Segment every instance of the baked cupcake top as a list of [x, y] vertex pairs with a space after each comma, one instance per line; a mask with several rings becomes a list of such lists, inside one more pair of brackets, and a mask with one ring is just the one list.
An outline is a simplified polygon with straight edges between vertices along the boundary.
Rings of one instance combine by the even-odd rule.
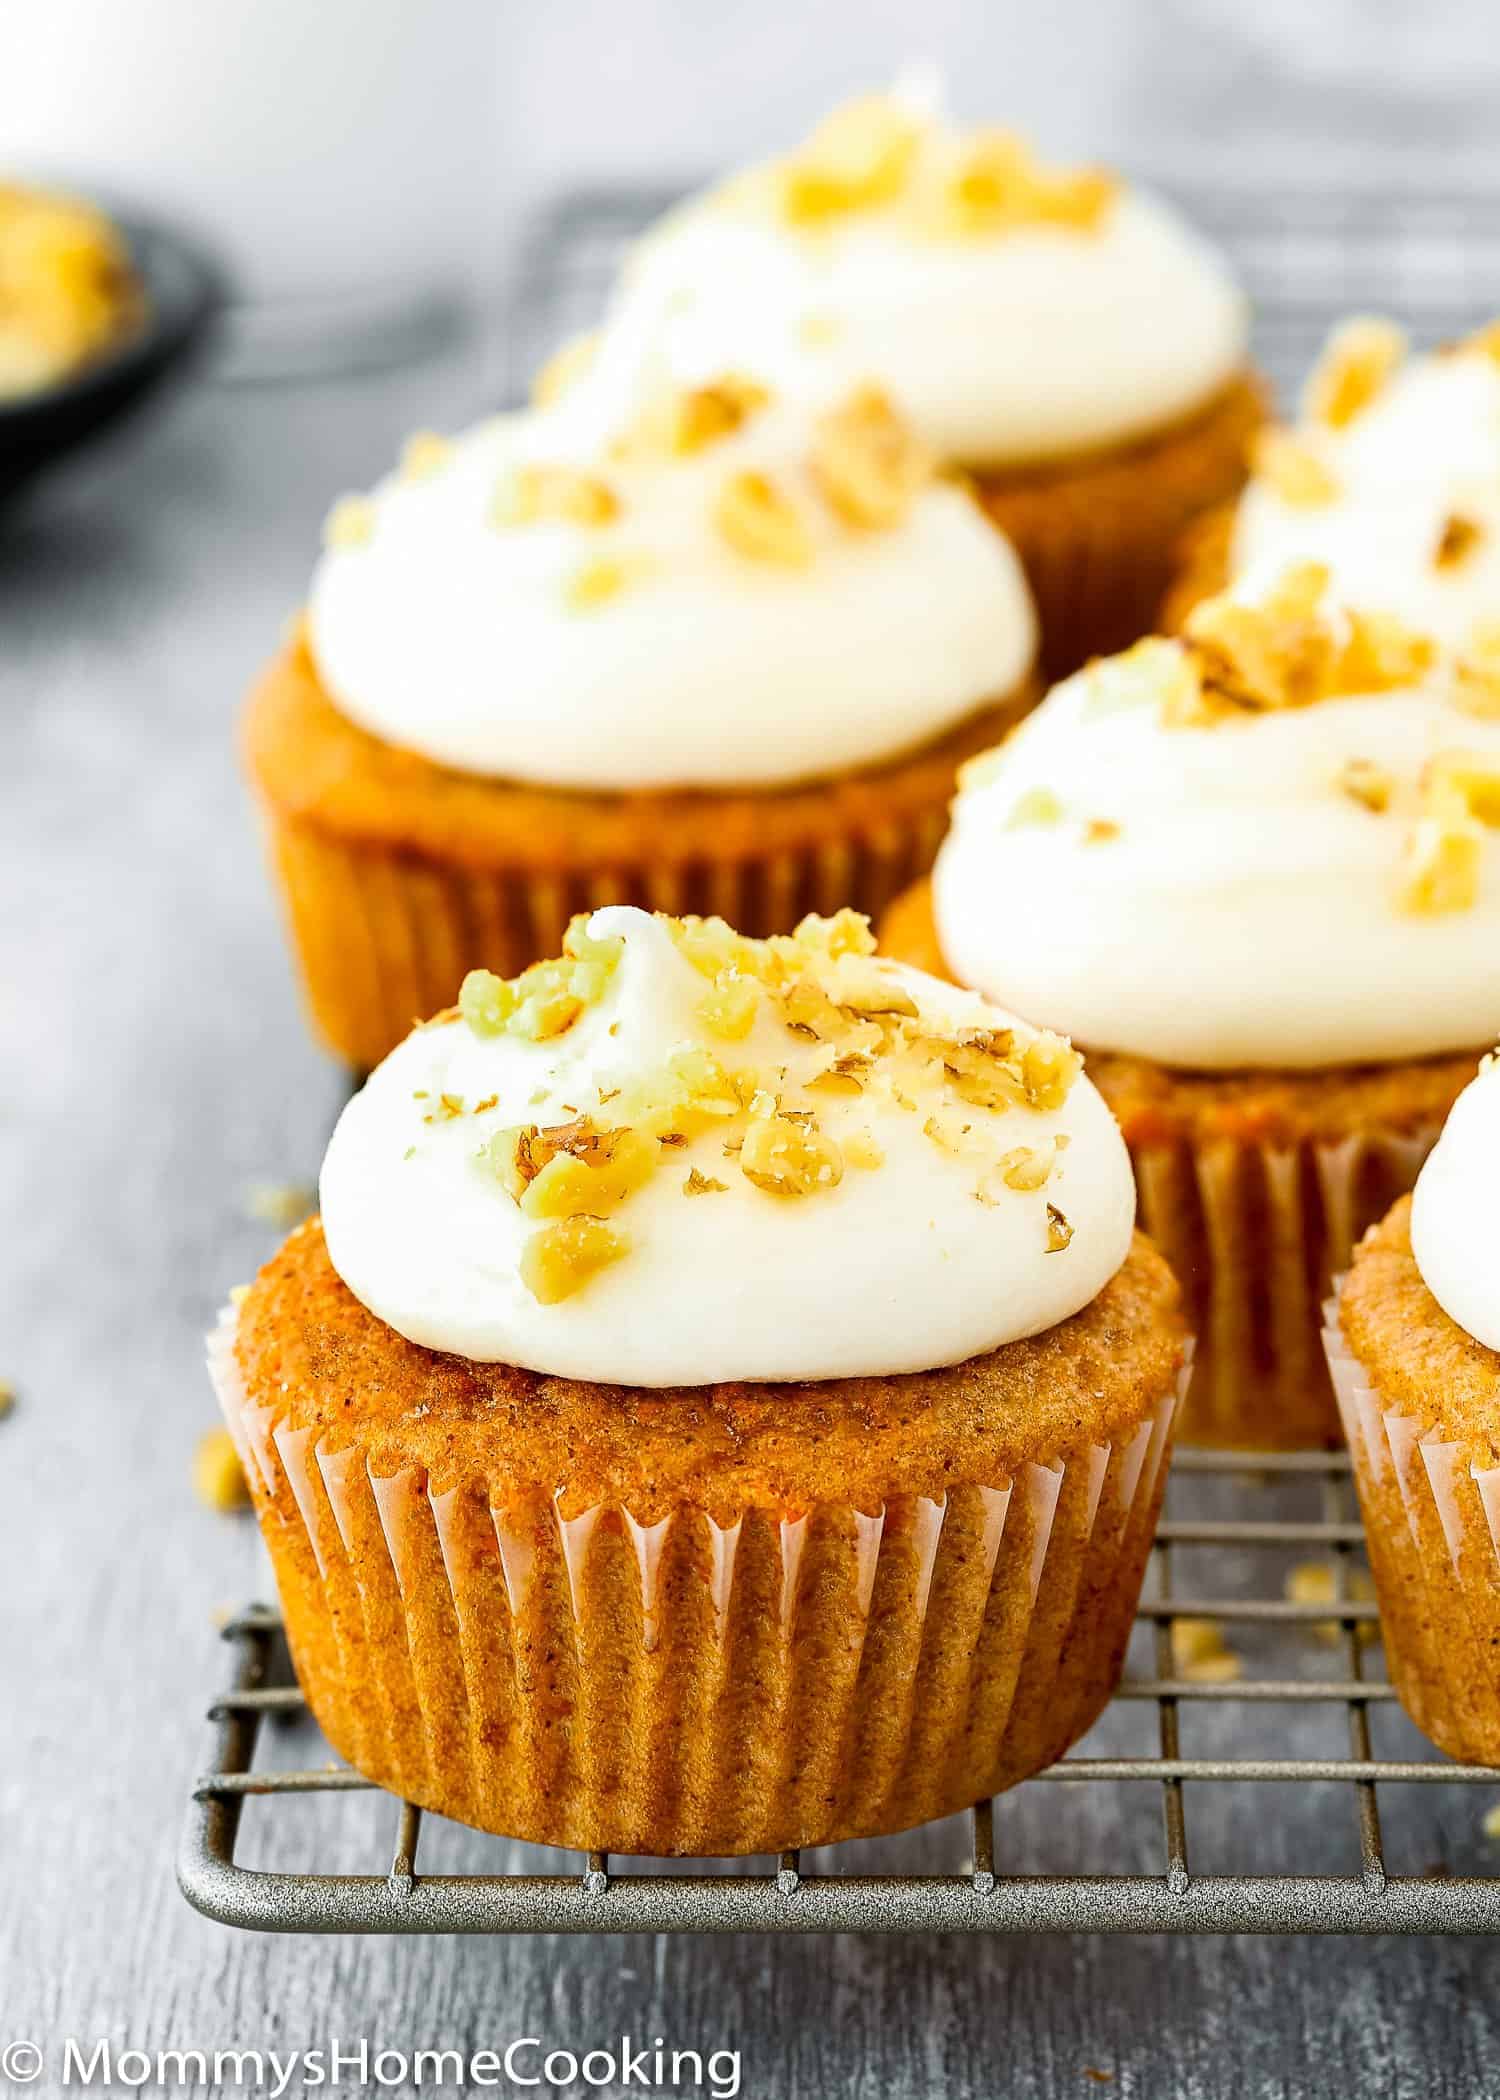
[[1420, 1176], [1412, 1199], [1411, 1238], [1412, 1252], [1428, 1289], [1452, 1320], [1483, 1345], [1500, 1353], [1500, 1234], [1496, 1221], [1500, 1195], [1500, 1054], [1485, 1057], [1479, 1073], [1460, 1096]]
[[1030, 1016], [1044, 1016], [1086, 1045], [1184, 1068], [1312, 1068], [1428, 1056], [1482, 1044], [1500, 1032], [1500, 656], [1452, 655], [1390, 615], [1337, 601], [1321, 566], [1292, 566], [1258, 597], [1229, 595], [1200, 604], [1177, 639], [1149, 639], [1061, 684], [1003, 746], [963, 769], [952, 827], [934, 873], [934, 910], [944, 956], [960, 979]]
[[686, 380], [744, 360], [783, 387], [820, 394], [872, 379], [885, 388], [938, 456], [975, 465], [1029, 462], [1125, 441], [1189, 414], [1230, 379], [1245, 358], [1248, 309], [1222, 261], [1169, 206], [1095, 169], [1049, 167], [1010, 131], [956, 129], [938, 110], [936, 92], [919, 82], [839, 108], [789, 155], [746, 172], [675, 209], [637, 247], [605, 325], [609, 352], [658, 353]]
[[1296, 428], [1265, 430], [1257, 442], [1254, 474], [1239, 504], [1231, 542], [1231, 573], [1236, 575], [1297, 559], [1323, 560], [1348, 594], [1384, 605], [1453, 646], [1466, 646], [1479, 631], [1500, 642], [1500, 324], [1446, 351], [1410, 358], [1403, 332], [1387, 320], [1353, 319], [1335, 331], [1306, 385]]
[[856, 388], [815, 412], [796, 409], [747, 377], [724, 372], [705, 385], [572, 389], [548, 409], [492, 420], [456, 440], [414, 439], [398, 474], [334, 510], [309, 600], [309, 640], [320, 677], [333, 702], [360, 727], [436, 762], [488, 777], [573, 789], [773, 787], [879, 762], [942, 735], [971, 712], [1012, 692], [1030, 670], [1036, 621], [1017, 557], [960, 487], [934, 479], [925, 453], [876, 389]]
[[320, 1182], [323, 1226], [332, 1263], [352, 1293], [387, 1326], [425, 1347], [573, 1379], [649, 1387], [873, 1376], [939, 1368], [1047, 1329], [1089, 1304], [1124, 1261], [1131, 1243], [1134, 1183], [1120, 1132], [1065, 1039], [1029, 1028], [970, 994], [876, 957], [866, 921], [848, 911], [764, 942], [744, 939], [718, 920], [674, 920], [613, 906], [572, 924], [563, 956], [510, 981], [471, 972], [458, 1008], [415, 1030], [343, 1111]]

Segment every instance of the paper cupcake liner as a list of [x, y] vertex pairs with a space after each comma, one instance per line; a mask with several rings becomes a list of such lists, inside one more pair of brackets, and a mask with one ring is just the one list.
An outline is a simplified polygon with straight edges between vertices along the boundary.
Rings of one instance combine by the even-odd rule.
[[1341, 1428], [1320, 1345], [1322, 1301], [1362, 1233], [1411, 1187], [1438, 1134], [1437, 1125], [1404, 1135], [1365, 1134], [1335, 1143], [1279, 1147], [1227, 1139], [1194, 1145], [1132, 1147], [1142, 1228], [1155, 1240], [1182, 1283], [1199, 1346], [1192, 1390], [1181, 1427], [1182, 1441], [1225, 1448], [1288, 1449], [1336, 1445]]
[[270, 854], [282, 891], [293, 944], [314, 1026], [329, 1048], [356, 1069], [370, 1069], [408, 1032], [413, 1022], [451, 1004], [466, 970], [480, 965], [507, 976], [557, 952], [570, 917], [608, 903], [629, 903], [674, 914], [718, 914], [747, 935], [787, 931], [808, 911], [830, 914], [847, 905], [877, 916], [904, 886], [930, 868], [946, 825], [946, 798], [916, 813], [790, 851], [768, 852], [753, 860], [607, 867], [557, 876], [442, 864], [326, 833], [273, 812], [268, 816]]
[[1234, 498], [1245, 479], [1248, 441], [1264, 419], [1264, 398], [1257, 382], [1248, 375], [1229, 388], [1204, 413], [1158, 436], [1085, 461], [1059, 463], [1057, 470], [975, 471], [972, 479], [979, 502], [1013, 542], [1027, 573], [1040, 616], [1044, 668], [1052, 679], [1063, 677], [1093, 656], [1119, 651], [1156, 628], [1158, 612], [1173, 576], [1183, 535], [1195, 517]]
[[493, 1505], [489, 1482], [474, 1478], [437, 1495], [416, 1469], [378, 1477], [358, 1442], [336, 1449], [248, 1404], [233, 1353], [235, 1312], [227, 1310], [209, 1342], [210, 1373], [246, 1471], [278, 1580], [292, 1653], [311, 1709], [338, 1752], [369, 1778], [432, 1810], [508, 1836], [587, 1850], [718, 1855], [765, 1852], [900, 1829], [962, 1808], [1047, 1766], [1092, 1723], [1117, 1681], [1160, 1505], [1171, 1433], [1187, 1370], [1126, 1441], [1024, 1468], [1013, 1479], [959, 1487], [940, 1500], [900, 1494], [872, 1512], [824, 1500], [782, 1514], [683, 1507], [649, 1526], [609, 1503], [571, 1510], [564, 1492], [536, 1488]]
[[1463, 1462], [1460, 1445], [1446, 1438], [1444, 1427], [1388, 1405], [1344, 1340], [1336, 1297], [1326, 1303], [1323, 1342], [1356, 1480], [1381, 1615], [1388, 1668], [1403, 1704], [1415, 1724], [1449, 1755], [1463, 1762], [1500, 1764], [1500, 1467], [1482, 1468]]

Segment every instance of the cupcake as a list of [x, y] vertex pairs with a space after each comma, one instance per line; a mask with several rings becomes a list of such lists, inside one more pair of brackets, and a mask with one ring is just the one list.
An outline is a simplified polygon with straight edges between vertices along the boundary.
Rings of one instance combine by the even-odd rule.
[[1167, 204], [1096, 169], [1049, 167], [1009, 131], [955, 129], [919, 86], [838, 109], [793, 153], [739, 175], [674, 210], [638, 247], [602, 330], [600, 357], [657, 356], [688, 380], [746, 361], [786, 389], [826, 392], [871, 381], [883, 388], [938, 459], [967, 473], [982, 504], [1021, 552], [1040, 609], [1045, 663], [1054, 677], [1152, 627], [1182, 530], [1196, 514], [1230, 500], [1243, 479], [1245, 446], [1262, 419], [1262, 390], [1247, 365], [1247, 305], [1223, 261]]
[[808, 909], [880, 908], [932, 860], [959, 762], [991, 741], [1034, 695], [1035, 618], [1018, 560], [963, 490], [934, 478], [921, 448], [875, 389], [860, 388], [814, 412], [774, 401], [757, 382], [729, 375], [707, 386], [564, 398], [552, 409], [492, 421], [456, 440], [414, 439], [398, 474], [334, 510], [304, 621], [253, 692], [242, 737], [314, 1022], [325, 1042], [356, 1068], [370, 1068], [475, 965], [511, 974], [557, 949], [572, 914], [609, 900], [730, 916], [755, 935], [789, 930]]
[[102, 211], [80, 200], [0, 179], [0, 406], [26, 399], [67, 383], [94, 366], [139, 333], [145, 313], [145, 297], [125, 238]]
[[276, 1570], [293, 1655], [312, 1710], [339, 1752], [364, 1774], [433, 1810], [517, 1838], [622, 1852], [739, 1854], [890, 1830], [955, 1810], [1048, 1764], [1087, 1727], [1115, 1684], [1149, 1549], [1187, 1345], [1169, 1268], [1134, 1228], [1130, 1163], [1112, 1118], [1068, 1045], [938, 981], [872, 958], [867, 924], [848, 912], [757, 943], [723, 925], [606, 907], [570, 929], [564, 956], [509, 980], [472, 972], [455, 1007], [408, 1036], [343, 1112], [322, 1170], [321, 1206], [223, 1316], [210, 1359]]
[[884, 930], [889, 953], [939, 962], [958, 981], [1072, 1034], [1132, 1147], [1143, 1221], [1182, 1277], [1201, 1346], [1185, 1434], [1215, 1445], [1281, 1448], [1329, 1443], [1339, 1428], [1318, 1342], [1321, 1299], [1361, 1231], [1409, 1187], [1479, 1050], [1500, 1028], [1500, 687], [1394, 618], [1341, 605], [1317, 565], [1294, 566], [1260, 597], [1205, 601], [1178, 639], [1150, 639], [1062, 684], [1001, 748], [966, 771], [931, 887], [908, 898]]
[[1360, 601], [1383, 604], [1451, 648], [1485, 647], [1500, 654], [1500, 324], [1449, 349], [1414, 358], [1400, 329], [1387, 320], [1358, 317], [1336, 328], [1304, 387], [1298, 424], [1262, 430], [1253, 449], [1253, 473], [1239, 500], [1190, 527], [1164, 623], [1175, 629], [1193, 604], [1242, 577], [1297, 560], [1327, 564], [1340, 588]]
[[1495, 1571], [1500, 1544], [1500, 1259], [1494, 1214], [1500, 1175], [1500, 1061], [1491, 1055], [1461, 1096], [1415, 1187], [1362, 1241], [1330, 1309], [1325, 1343], [1355, 1470], [1392, 1678], [1410, 1716], [1441, 1748], [1460, 1761], [1500, 1763], [1500, 1600]]

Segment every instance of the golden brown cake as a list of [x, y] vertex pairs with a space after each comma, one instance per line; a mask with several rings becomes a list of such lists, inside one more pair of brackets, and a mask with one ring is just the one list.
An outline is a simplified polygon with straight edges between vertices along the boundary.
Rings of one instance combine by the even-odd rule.
[[1133, 1227], [1129, 1165], [1116, 1130], [1067, 1045], [917, 975], [876, 962], [852, 914], [758, 945], [711, 921], [672, 922], [612, 908], [571, 931], [567, 956], [511, 983], [477, 972], [457, 1009], [409, 1037], [346, 1110], [323, 1170], [323, 1216], [299, 1228], [222, 1321], [210, 1358], [275, 1567], [296, 1666], [313, 1711], [339, 1753], [367, 1775], [435, 1811], [519, 1838], [620, 1852], [738, 1854], [894, 1829], [962, 1807], [1049, 1764], [1092, 1722], [1119, 1674], [1159, 1503], [1187, 1344], [1171, 1272]]
[[1500, 1157], [1500, 1080], [1492, 1060], [1462, 1096], [1413, 1196], [1404, 1198], [1363, 1238], [1330, 1312], [1324, 1341], [1353, 1460], [1393, 1681], [1411, 1718], [1450, 1755], [1471, 1762], [1500, 1763], [1500, 1591], [1495, 1572], [1500, 1536], [1500, 1269], [1495, 1262], [1495, 1176]]
[[262, 678], [251, 699], [242, 739], [314, 1024], [327, 1044], [357, 1068], [369, 1068], [473, 966], [513, 972], [556, 948], [571, 915], [606, 900], [729, 915], [755, 934], [789, 930], [807, 910], [878, 909], [931, 863], [957, 767], [1034, 700], [1035, 617], [1018, 559], [961, 488], [941, 481], [887, 401], [866, 386], [818, 415], [774, 401], [763, 387], [733, 374], [707, 387], [604, 387], [448, 440], [414, 440], [398, 475], [335, 509], [302, 630]]
[[685, 375], [748, 358], [814, 400], [852, 380], [874, 380], [897, 402], [935, 456], [971, 479], [983, 505], [1019, 549], [1040, 608], [1044, 666], [1054, 678], [1145, 633], [1154, 621], [1183, 529], [1198, 512], [1230, 502], [1244, 479], [1248, 443], [1265, 418], [1265, 392], [1247, 361], [1248, 309], [1223, 260], [1162, 201], [1097, 168], [1051, 166], [1009, 131], [959, 128], [945, 118], [929, 85], [909, 81], [836, 110], [794, 151], [737, 175], [671, 211], [633, 253], [599, 339], [599, 361], [633, 353]]
[[1334, 1441], [1339, 1427], [1318, 1344], [1319, 1305], [1362, 1231], [1409, 1187], [1458, 1092], [1500, 1010], [1500, 723], [1468, 667], [1387, 616], [1331, 612], [1322, 575], [1293, 572], [1267, 601], [1203, 605], [1180, 641], [1150, 641], [1058, 688], [1003, 746], [967, 772], [935, 879], [899, 900], [881, 930], [884, 951], [1070, 1027], [1131, 1146], [1143, 1222], [1182, 1278], [1201, 1348], [1184, 1435], [1211, 1444], [1279, 1449]]

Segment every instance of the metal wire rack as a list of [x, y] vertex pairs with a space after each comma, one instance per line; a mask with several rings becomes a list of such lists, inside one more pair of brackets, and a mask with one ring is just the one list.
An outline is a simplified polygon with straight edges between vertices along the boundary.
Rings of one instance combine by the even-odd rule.
[[[1347, 193], [1245, 188], [1168, 182], [1161, 184], [1231, 259], [1253, 302], [1255, 358], [1289, 404], [1332, 322], [1353, 312], [1388, 312], [1404, 321], [1420, 346], [1468, 334], [1500, 311], [1500, 199], [1472, 192]], [[509, 391], [518, 397], [543, 357], [566, 336], [595, 325], [625, 247], [677, 194], [662, 189], [584, 191], [570, 195], [537, 218], [520, 248], [509, 346]]]
[[[570, 1871], [538, 1871], [534, 1848], [514, 1848], [502, 1871], [421, 1872], [417, 1858], [424, 1819], [342, 1766], [256, 1764], [257, 1735], [268, 1718], [296, 1719], [304, 1707], [280, 1651], [278, 1617], [255, 1607], [225, 1629], [237, 1661], [232, 1686], [210, 1704], [209, 1766], [194, 1787], [177, 1872], [192, 1905], [224, 1923], [270, 1931], [413, 1933], [783, 1931], [1418, 1933], [1500, 1932], [1500, 1877], [1455, 1873], [1446, 1856], [1397, 1873], [1382, 1828], [1381, 1789], [1463, 1790], [1467, 1808], [1457, 1839], [1425, 1824], [1418, 1845], [1451, 1853], [1479, 1831], [1479, 1786], [1500, 1786], [1500, 1770], [1458, 1767], [1440, 1758], [1403, 1720], [1378, 1666], [1376, 1606], [1356, 1595], [1361, 1539], [1343, 1456], [1179, 1453], [1136, 1634], [1144, 1668], [1128, 1673], [1105, 1720], [1069, 1757], [1013, 1793], [976, 1806], [965, 1821], [965, 1858], [948, 1871], [864, 1872], [861, 1846], [830, 1847], [806, 1861], [642, 1863], [581, 1855]], [[243, 1864], [237, 1857], [242, 1814], [251, 1801], [283, 1814], [293, 1798], [357, 1793], [391, 1803], [382, 1870], [338, 1873]], [[1198, 1871], [1190, 1838], [1189, 1800], [1223, 1787], [1257, 1793], [1256, 1812], [1239, 1837], [1253, 1861], [1277, 1823], [1289, 1827], [1301, 1862], [1333, 1846], [1349, 1855], [1341, 1871]], [[1208, 1681], [1174, 1662], [1174, 1626], [1206, 1618], [1258, 1653], [1229, 1681]], [[1331, 1601], [1295, 1601], [1275, 1579], [1279, 1563], [1313, 1556], [1331, 1568]], [[1157, 1793], [1156, 1862], [1120, 1864], [1144, 1829], [1121, 1796]], [[1154, 1741], [1138, 1755], [1101, 1754], [1096, 1742], [1144, 1715], [1154, 1714]], [[1018, 1872], [1028, 1824], [1063, 1854], [1054, 1872]], [[1371, 1734], [1387, 1718], [1406, 1730], [1408, 1755], [1376, 1755]], [[1215, 1721], [1213, 1747], [1190, 1754], [1183, 1737], [1196, 1716]], [[1056, 1808], [1057, 1792], [1095, 1797], [1101, 1812], [1076, 1818]], [[950, 1822], [885, 1844], [923, 1848], [955, 1835]], [[439, 1823], [438, 1830], [483, 1852], [498, 1843]], [[1301, 1754], [1309, 1724], [1328, 1735], [1318, 1754]], [[1289, 1498], [1313, 1499], [1313, 1516], [1283, 1514]], [[1332, 1813], [1321, 1799], [1330, 1786], [1345, 1798]], [[1191, 1593], [1178, 1578], [1185, 1562], [1193, 1565]]]

